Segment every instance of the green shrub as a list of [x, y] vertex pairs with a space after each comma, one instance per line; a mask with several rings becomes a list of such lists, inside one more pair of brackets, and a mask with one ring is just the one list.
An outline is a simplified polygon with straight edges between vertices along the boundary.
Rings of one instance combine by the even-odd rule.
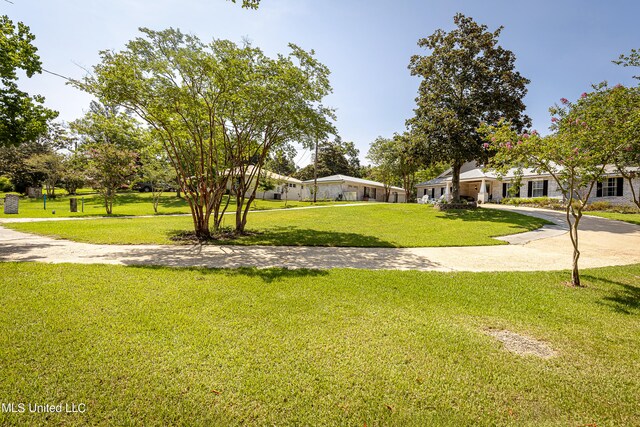
[[506, 198], [502, 200], [502, 203], [517, 206], [523, 206], [556, 209], [563, 207], [562, 202], [556, 198], [544, 197], [536, 197], [534, 198]]
[[0, 176], [0, 192], [9, 192], [14, 191], [14, 187], [9, 178], [5, 176]]
[[608, 211], [613, 209], [614, 207], [610, 202], [602, 201], [594, 201], [596, 202], [589, 203], [585, 208], [585, 210], [590, 211]]

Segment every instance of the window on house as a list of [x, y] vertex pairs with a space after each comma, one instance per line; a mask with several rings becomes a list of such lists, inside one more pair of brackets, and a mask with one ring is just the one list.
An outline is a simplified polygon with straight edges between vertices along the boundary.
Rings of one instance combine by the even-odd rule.
[[520, 187], [514, 188], [515, 187], [513, 183], [503, 183], [502, 196], [506, 198], [513, 197], [520, 197]]
[[291, 188], [296, 188], [296, 184], [292, 183], [289, 183], [288, 187], [289, 186]]
[[427, 195], [427, 191], [426, 187], [423, 191], [423, 196], [426, 195]]
[[623, 196], [623, 178], [619, 177], [615, 178], [609, 178], [597, 183], [597, 190], [596, 197], [606, 197]]
[[532, 184], [532, 192], [531, 197], [543, 197], [544, 195], [544, 181], [533, 181]]
[[603, 197], [611, 197], [616, 195], [616, 191], [617, 187], [615, 178], [608, 178], [607, 180], [603, 182]]

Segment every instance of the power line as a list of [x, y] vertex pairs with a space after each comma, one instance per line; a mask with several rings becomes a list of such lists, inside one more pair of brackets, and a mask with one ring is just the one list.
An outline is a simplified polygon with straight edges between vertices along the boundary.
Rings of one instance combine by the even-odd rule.
[[74, 82], [75, 80], [62, 75], [48, 70], [43, 68], [42, 67], [42, 71], [64, 79], [71, 82]]

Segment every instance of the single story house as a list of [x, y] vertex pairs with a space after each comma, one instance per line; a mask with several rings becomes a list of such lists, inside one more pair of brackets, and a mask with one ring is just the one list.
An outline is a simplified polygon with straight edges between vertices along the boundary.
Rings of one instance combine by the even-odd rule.
[[[510, 170], [505, 176], [499, 178], [495, 172], [489, 170], [485, 172], [480, 165], [475, 162], [467, 162], [462, 166], [460, 176], [460, 195], [467, 199], [477, 201], [478, 203], [497, 202], [508, 197], [520, 197], [524, 198], [541, 197], [564, 198], [550, 174], [539, 174], [529, 169], [524, 169], [519, 188], [512, 191], [515, 169]], [[602, 201], [620, 205], [628, 205], [633, 203], [632, 192], [628, 181], [618, 174], [613, 166], [606, 166], [606, 176], [603, 181], [598, 183], [590, 198], [591, 202]], [[426, 196], [430, 199], [450, 198], [452, 181], [452, 172], [450, 168], [434, 179], [416, 185], [417, 191], [417, 196], [419, 200]], [[640, 179], [635, 179], [634, 183], [635, 189], [640, 185]]]
[[[251, 189], [256, 185], [259, 179], [265, 179], [270, 181], [274, 188], [269, 190], [262, 190], [259, 186], [256, 191], [256, 199], [295, 200], [303, 200], [305, 196], [301, 180], [292, 177], [281, 175], [262, 168], [260, 175], [254, 174]], [[248, 166], [245, 176], [253, 175], [254, 171], [254, 166]], [[228, 183], [227, 188], [231, 191], [232, 187], [231, 183]], [[246, 195], [248, 197], [251, 191], [248, 191]]]
[[[317, 199], [347, 200], [352, 201], [372, 201], [385, 202], [385, 187], [382, 183], [365, 179], [357, 178], [344, 175], [332, 175], [317, 179], [318, 192]], [[389, 202], [396, 203], [403, 203], [406, 201], [404, 188], [392, 186], [390, 187]], [[302, 181], [307, 199], [313, 199], [314, 179]]]

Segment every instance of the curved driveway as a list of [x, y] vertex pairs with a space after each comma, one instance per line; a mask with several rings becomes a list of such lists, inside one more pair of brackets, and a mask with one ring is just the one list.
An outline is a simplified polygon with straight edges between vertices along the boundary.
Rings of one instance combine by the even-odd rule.
[[[494, 209], [505, 209], [550, 220], [556, 224], [537, 231], [499, 238], [509, 242], [509, 245], [493, 246], [426, 248], [339, 248], [317, 247], [230, 246], [97, 245], [60, 240], [20, 232], [0, 227], [0, 261], [34, 261], [54, 263], [145, 265], [222, 267], [227, 268], [241, 267], [334, 268], [389, 269], [432, 271], [531, 271], [570, 269], [572, 249], [564, 221], [564, 213], [539, 209], [493, 206]], [[581, 254], [580, 267], [586, 268], [640, 263], [640, 226], [602, 218], [586, 216], [582, 218], [580, 237]]]

